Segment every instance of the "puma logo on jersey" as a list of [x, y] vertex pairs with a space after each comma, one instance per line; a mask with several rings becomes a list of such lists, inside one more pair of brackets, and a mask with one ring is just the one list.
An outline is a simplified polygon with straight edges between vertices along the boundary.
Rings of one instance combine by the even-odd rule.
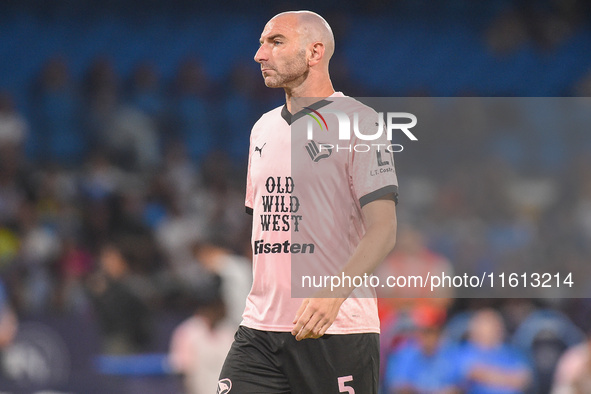
[[255, 147], [254, 153], [259, 152], [261, 158], [262, 156], [262, 151], [266, 144], [266, 143], [264, 144], [260, 148], [256, 146]]
[[226, 394], [230, 392], [232, 387], [232, 383], [230, 379], [226, 378], [219, 381], [218, 380], [218, 385], [216, 394]]

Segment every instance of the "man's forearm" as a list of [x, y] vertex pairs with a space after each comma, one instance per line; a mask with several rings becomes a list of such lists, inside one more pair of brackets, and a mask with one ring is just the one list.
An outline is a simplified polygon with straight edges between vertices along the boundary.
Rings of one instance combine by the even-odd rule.
[[[384, 199], [374, 201], [366, 205], [362, 210], [365, 217], [367, 230], [341, 273], [353, 277], [372, 273], [394, 246], [396, 237], [396, 219], [395, 204], [393, 200]], [[341, 305], [354, 289], [353, 287], [340, 287], [332, 290], [324, 289], [314, 297], [303, 300], [301, 305], [293, 320], [294, 326], [292, 333], [298, 340], [321, 337], [332, 324], [337, 316]]]
[[[371, 274], [391, 251], [394, 247], [396, 242], [396, 231], [397, 225], [394, 202], [386, 200], [379, 200], [369, 204], [375, 204], [369, 209], [365, 211], [368, 220], [368, 226], [366, 232], [360, 241], [353, 254], [343, 269], [342, 273], [347, 276], [351, 277], [367, 275]], [[347, 298], [354, 289], [354, 287], [345, 286], [334, 290], [334, 296]]]

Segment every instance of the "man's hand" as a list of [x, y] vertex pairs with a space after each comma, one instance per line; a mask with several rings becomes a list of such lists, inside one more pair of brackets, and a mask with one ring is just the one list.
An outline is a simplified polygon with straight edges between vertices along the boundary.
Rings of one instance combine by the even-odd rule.
[[[365, 205], [362, 209], [367, 229], [350, 259], [342, 270], [344, 274], [351, 277], [372, 273], [376, 267], [394, 247], [396, 236], [396, 215], [394, 195], [387, 195]], [[292, 332], [297, 341], [308, 338], [318, 338], [325, 334], [335, 320], [342, 304], [355, 288], [350, 286], [343, 286], [336, 289], [324, 289], [325, 293], [320, 292], [316, 294], [318, 298], [306, 298], [299, 308], [293, 321], [295, 325]], [[334, 295], [331, 298], [321, 296], [326, 295]], [[336, 295], [341, 298], [334, 297]]]
[[293, 321], [295, 325], [292, 331], [292, 335], [294, 335], [298, 341], [309, 338], [321, 338], [325, 333], [335, 320], [338, 314], [340, 307], [346, 298], [306, 298], [299, 308]]

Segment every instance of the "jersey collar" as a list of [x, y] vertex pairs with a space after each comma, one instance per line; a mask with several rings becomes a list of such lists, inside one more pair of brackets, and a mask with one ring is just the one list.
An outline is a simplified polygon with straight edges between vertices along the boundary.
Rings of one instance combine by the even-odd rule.
[[[302, 117], [311, 112], [305, 108], [296, 113], [297, 114], [292, 115], [287, 108], [285, 103], [282, 109], [281, 114], [282, 118], [286, 121], [288, 125], [290, 125], [297, 120]], [[324, 99], [314, 103], [307, 107], [308, 108], [313, 110], [317, 110], [333, 102], [328, 100]]]

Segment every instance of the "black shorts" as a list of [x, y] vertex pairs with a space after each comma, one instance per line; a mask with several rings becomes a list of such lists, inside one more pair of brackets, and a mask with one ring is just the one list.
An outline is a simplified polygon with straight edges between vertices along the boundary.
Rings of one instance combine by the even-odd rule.
[[330, 394], [334, 393], [361, 394], [374, 394], [378, 393], [379, 359], [379, 335], [375, 333], [336, 335], [325, 335], [318, 339], [306, 339], [298, 342], [290, 332], [273, 332], [261, 331], [241, 326], [238, 330], [221, 372], [217, 394], [289, 394]]

